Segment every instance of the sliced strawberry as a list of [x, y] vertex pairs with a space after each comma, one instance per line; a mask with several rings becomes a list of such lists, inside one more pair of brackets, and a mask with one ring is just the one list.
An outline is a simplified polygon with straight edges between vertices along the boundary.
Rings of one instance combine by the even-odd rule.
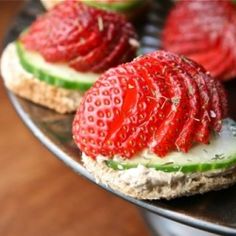
[[[137, 36], [131, 24], [126, 21], [125, 18], [118, 14], [97, 9], [75, 1], [67, 1], [59, 4], [54, 8], [36, 20], [25, 34], [22, 35], [20, 39], [27, 49], [39, 52], [49, 62], [56, 63], [54, 62], [66, 63], [77, 70], [83, 72], [92, 71], [90, 72], [100, 73], [110, 68], [110, 65], [114, 66], [126, 62], [126, 59], [134, 58], [139, 44], [129, 44], [130, 40], [137, 40]], [[125, 55], [129, 50], [129, 57], [120, 55]]]
[[[222, 61], [222, 58], [226, 55], [219, 55], [219, 51], [221, 51], [221, 47], [220, 42], [217, 42], [213, 48], [208, 48], [210, 49], [206, 50], [204, 54], [203, 53], [202, 51], [196, 51], [193, 53], [189, 55], [191, 55], [191, 59], [199, 63], [200, 64], [206, 64], [209, 66], [211, 66], [212, 63], [214, 67], [215, 64], [217, 64]], [[212, 58], [216, 58], [216, 60], [213, 60], [212, 62]], [[210, 59], [210, 64], [207, 64], [209, 62]], [[207, 68], [206, 68], [207, 70], [209, 69]]]
[[147, 85], [148, 89], [152, 92], [147, 98], [147, 103], [154, 101], [156, 102], [155, 106], [151, 108], [151, 114], [150, 119], [145, 122], [148, 128], [146, 129], [149, 134], [155, 133], [165, 118], [166, 114], [170, 113], [171, 107], [171, 95], [169, 91], [169, 87], [166, 82], [165, 78], [162, 74], [162, 66], [157, 60], [150, 57], [142, 57], [136, 59], [133, 65], [136, 69], [141, 77], [145, 78]]
[[[160, 57], [156, 57], [156, 55], [152, 54], [154, 59], [157, 61], [152, 63], [153, 65], [148, 68], [150, 74], [158, 75], [157, 70], [154, 66], [156, 63], [160, 68], [160, 64], [162, 67], [162, 71], [161, 69], [159, 75], [156, 79], [156, 84], [160, 77], [165, 78], [164, 84], [172, 85], [172, 89], [169, 88], [169, 92], [168, 103], [172, 103], [171, 108], [165, 111], [167, 117], [158, 128], [155, 132], [155, 135], [152, 140], [150, 144], [151, 149], [155, 151], [158, 155], [163, 156], [170, 150], [175, 148], [175, 141], [182, 127], [185, 120], [186, 120], [187, 112], [184, 117], [183, 112], [184, 108], [187, 110], [188, 103], [186, 101], [187, 95], [185, 85], [184, 87], [182, 83], [182, 79], [179, 79], [178, 71], [175, 71], [176, 68], [168, 60], [172, 55], [160, 52], [158, 55], [164, 54], [164, 60]], [[173, 71], [169, 71], [170, 67], [171, 64], [174, 68]], [[168, 122], [168, 126], [173, 126], [169, 130], [166, 125]], [[182, 106], [183, 102], [185, 99], [185, 106]], [[146, 68], [148, 67], [144, 61], [144, 64]], [[141, 61], [139, 58], [135, 61]], [[181, 115], [183, 119], [180, 119]], [[176, 86], [174, 85], [176, 82]], [[165, 79], [168, 78], [169, 80]]]
[[[148, 97], [149, 100], [154, 100], [158, 103], [153, 111], [153, 112], [151, 120], [154, 119], [157, 124], [162, 122], [165, 117], [165, 114], [169, 113], [171, 108], [171, 96], [169, 91], [169, 87], [165, 81], [165, 77], [161, 74], [163, 69], [161, 65], [157, 60], [150, 57], [150, 56], [147, 57], [143, 56], [145, 57], [140, 57], [136, 59], [135, 58], [135, 63], [133, 63], [133, 65], [136, 69], [141, 77], [145, 78], [147, 84], [152, 93], [152, 96]], [[157, 129], [159, 127], [155, 125], [155, 126], [151, 128]]]
[[236, 64], [236, 61], [233, 60], [233, 64], [228, 68], [227, 69], [224, 74], [223, 74], [219, 76], [220, 80], [224, 81], [222, 82], [226, 81], [231, 80], [229, 79], [235, 78], [236, 71], [236, 67], [233, 65]]
[[[231, 53], [235, 51], [236, 31], [235, 27], [236, 21], [236, 6], [229, 1], [213, 0], [215, 1], [182, 1], [178, 2], [169, 15], [164, 29], [163, 38], [163, 45], [165, 49], [172, 51], [176, 53], [183, 54], [203, 65], [208, 70], [209, 70], [214, 77], [221, 80], [226, 80], [236, 76], [236, 71], [231, 69], [236, 67], [236, 54]], [[234, 59], [230, 58], [232, 54]]]
[[181, 150], [185, 152], [187, 152], [192, 145], [194, 132], [195, 128], [196, 128], [197, 122], [199, 122], [199, 111], [200, 107], [199, 98], [199, 92], [196, 84], [194, 80], [192, 80], [190, 76], [188, 74], [184, 75], [183, 73], [182, 77], [184, 81], [185, 85], [188, 89], [188, 95], [190, 111], [189, 110], [188, 118], [185, 123], [175, 143], [177, 147]]
[[[118, 58], [121, 57], [122, 54], [128, 50], [129, 46], [126, 36], [122, 36], [122, 37], [117, 40], [119, 41], [116, 41], [116, 46], [110, 45], [111, 47], [112, 52], [111, 52], [102, 59], [101, 62], [94, 66], [93, 71], [103, 71], [105, 66], [106, 68], [108, 64], [110, 66], [108, 67], [113, 67], [115, 64]], [[127, 61], [129, 60], [125, 60], [123, 61]]]
[[225, 90], [220, 82], [216, 81], [215, 85], [216, 84], [217, 91], [219, 95], [221, 103], [222, 115], [223, 118], [226, 118], [228, 113], [228, 108], [227, 95]]
[[213, 110], [210, 110], [211, 123], [215, 130], [218, 131], [221, 129], [221, 121], [223, 117], [223, 112], [221, 109], [221, 103], [219, 95], [215, 81], [211, 78], [207, 81], [208, 90], [211, 95], [211, 109]]
[[[139, 45], [138, 41], [137, 41], [135, 36], [130, 25], [126, 25], [126, 27], [123, 27], [124, 34], [120, 35], [119, 29], [114, 35], [110, 34], [108, 34], [109, 41], [107, 43], [107, 52], [108, 52], [104, 58], [91, 69], [94, 71], [103, 71], [108, 67], [113, 67], [117, 65], [117, 61], [127, 61], [127, 62], [133, 59], [134, 55], [136, 54], [136, 50]], [[108, 18], [107, 20], [111, 21], [113, 19]], [[116, 30], [120, 28], [115, 26]], [[115, 21], [114, 24], [118, 24]]]
[[201, 43], [197, 42], [198, 43], [192, 42], [187, 42], [182, 45], [178, 43], [176, 44], [173, 43], [170, 47], [169, 45], [169, 50], [173, 52], [178, 52], [178, 54], [182, 54], [184, 55], [194, 53], [197, 51], [199, 52], [203, 52], [207, 50], [208, 50], [209, 46], [205, 43]]
[[[232, 63], [232, 58], [231, 53], [228, 48], [223, 48], [222, 41], [218, 42], [216, 46], [210, 49], [203, 54], [204, 53], [200, 52], [194, 54], [190, 54], [189, 57], [194, 60], [200, 64], [205, 65], [206, 70], [211, 72], [214, 77], [219, 77], [220, 79], [221, 74], [224, 74], [227, 69], [231, 67]], [[212, 58], [216, 58], [213, 61]]]
[[[225, 50], [220, 54], [223, 56], [217, 56], [220, 58], [217, 60], [215, 60], [215, 63], [210, 63], [205, 65], [207, 66], [206, 68], [209, 72], [210, 70], [213, 77], [221, 79], [222, 76], [223, 78], [225, 74], [228, 70], [228, 69], [232, 67], [232, 57], [230, 56], [230, 52], [226, 50]], [[218, 54], [220, 52], [219, 50]]]
[[95, 48], [87, 54], [82, 56], [77, 56], [74, 60], [70, 61], [69, 65], [75, 69], [79, 71], [85, 72], [90, 70], [91, 71], [98, 72], [98, 73], [102, 71], [97, 71], [93, 69], [93, 66], [96, 65], [97, 62], [99, 62], [106, 56], [107, 52], [107, 43], [110, 43], [105, 41], [104, 41], [102, 42], [101, 42], [100, 46], [99, 46]]
[[175, 141], [186, 119], [186, 113], [184, 113], [188, 110], [187, 89], [183, 84], [181, 78], [166, 69], [165, 68], [165, 73], [161, 74], [169, 79], [165, 82], [169, 83], [172, 89], [170, 91], [172, 97], [171, 100], [172, 104], [170, 112], [167, 114], [165, 119], [156, 132], [152, 142], [150, 143], [150, 147], [152, 151], [156, 153], [160, 156], [165, 156], [169, 151], [174, 149], [175, 145]]
[[124, 93], [124, 88], [121, 82], [118, 78], [110, 79], [109, 75], [105, 74], [100, 78], [100, 81], [96, 82], [92, 90], [90, 90], [86, 93], [86, 97], [81, 104], [74, 121], [73, 126], [73, 131], [75, 142], [80, 144], [81, 150], [84, 150], [87, 155], [94, 156], [98, 155], [98, 150], [101, 155], [113, 155], [109, 148], [112, 144], [105, 141], [112, 123], [115, 118], [118, 114], [123, 103], [112, 103], [110, 100], [117, 96], [122, 97]]
[[101, 35], [97, 34], [95, 30], [93, 30], [87, 35], [85, 35], [86, 41], [85, 39], [81, 37], [81, 39], [75, 43], [68, 45], [62, 45], [54, 46], [47, 48], [43, 51], [42, 50], [42, 54], [46, 60], [53, 62], [57, 62], [58, 60], [67, 61], [72, 60], [79, 55], [83, 56], [87, 54], [97, 46], [97, 43], [102, 41]]
[[[183, 38], [182, 33], [177, 32], [179, 33], [178, 34], [176, 33], [169, 32], [167, 33], [171, 35], [170, 36], [166, 34], [165, 33], [164, 37], [168, 37], [170, 39], [167, 41], [163, 41], [164, 47], [171, 47], [173, 43], [175, 45], [187, 42], [200, 43], [201, 43], [204, 39], [207, 45], [207, 37], [204, 37], [204, 35], [197, 32], [189, 32], [183, 40]], [[172, 36], [175, 35], [175, 37]]]
[[[120, 125], [119, 130], [112, 132], [112, 140], [117, 141], [118, 136], [118, 140], [121, 144], [118, 153], [123, 156], [127, 156], [128, 155], [132, 156], [135, 152], [141, 150], [146, 147], [148, 142], [150, 138], [150, 134], [146, 128], [146, 121], [150, 119], [151, 114], [157, 103], [155, 100], [151, 101], [146, 107], [145, 104], [147, 103], [147, 99], [151, 94], [150, 90], [143, 89], [145, 82], [142, 77], [138, 76], [138, 74], [133, 73], [133, 77], [130, 77], [122, 109], [122, 115], [123, 121]], [[115, 126], [118, 122], [114, 122]]]
[[[90, 50], [85, 54], [75, 58], [74, 60], [70, 61], [69, 65], [79, 71], [87, 71], [89, 70], [94, 72], [98, 72], [104, 71], [104, 68], [97, 67], [97, 64], [103, 62], [107, 56], [112, 52], [108, 51], [111, 50], [115, 46], [113, 45], [119, 43], [113, 38], [117, 38], [117, 34], [119, 37], [120, 33], [119, 30], [118, 32], [119, 27], [116, 27], [111, 21], [108, 25], [106, 20], [106, 17], [103, 21], [103, 19], [101, 15], [97, 15], [97, 19], [101, 19], [99, 20], [103, 22], [102, 27], [101, 32], [96, 32], [95, 33], [96, 35], [100, 35], [100, 43], [98, 46], [98, 42], [99, 41], [95, 42], [95, 47]], [[99, 31], [99, 28], [97, 24], [95, 28], [98, 31]], [[104, 67], [107, 68], [108, 66], [109, 65], [104, 63]]]
[[[33, 47], [28, 49], [40, 51], [45, 57], [48, 57], [54, 61], [63, 60], [64, 53], [61, 55], [59, 50], [67, 45], [73, 44], [81, 41], [82, 37], [88, 38], [92, 31], [84, 30], [91, 27], [94, 23], [89, 15], [84, 19], [82, 19], [83, 15], [86, 10], [82, 4], [80, 8], [76, 8], [75, 5], [69, 4], [59, 4], [55, 9], [42, 16], [32, 24], [30, 28], [28, 33], [23, 35], [21, 39], [27, 48], [31, 42]], [[47, 51], [51, 52], [51, 56], [47, 54]], [[71, 50], [66, 53], [71, 55]], [[54, 58], [52, 52], [56, 53]]]
[[186, 112], [185, 123], [182, 128], [175, 142], [176, 147], [180, 150], [186, 152], [187, 152], [190, 147], [191, 147], [193, 139], [192, 137], [195, 130], [195, 128], [197, 124], [195, 123], [199, 122], [199, 116], [198, 118], [199, 112], [199, 94], [198, 87], [195, 80], [192, 79], [192, 67], [190, 66], [191, 61], [183, 59], [172, 54], [167, 57], [165, 53], [159, 53], [159, 59], [164, 60], [173, 66], [183, 82], [184, 82], [184, 85], [187, 89], [186, 93], [188, 97], [189, 105], [188, 103], [189, 108], [189, 112]]
[[210, 119], [208, 112], [210, 110], [211, 98], [209, 95], [209, 93], [206, 82], [205, 77], [205, 71], [192, 61], [182, 58], [182, 60], [181, 64], [188, 72], [197, 85], [200, 97], [199, 101], [200, 103], [199, 110], [200, 108], [199, 115], [195, 120], [197, 121], [194, 134], [193, 135], [193, 140], [197, 142], [206, 143], [209, 141]]
[[[227, 109], [225, 101], [225, 96], [221, 102], [219, 91], [221, 87], [221, 92], [222, 96], [225, 93], [223, 88], [221, 84], [208, 75], [203, 67], [199, 65], [196, 63], [192, 62], [192, 63], [195, 67], [197, 72], [195, 76], [197, 79], [196, 75], [201, 76], [201, 81], [204, 80], [209, 94], [210, 110], [207, 110], [208, 114], [204, 115], [211, 121], [212, 128], [218, 131], [221, 129], [221, 122]], [[208, 107], [208, 102], [206, 104]], [[207, 96], [205, 99], [207, 100]], [[224, 99], [224, 103], [222, 102]], [[200, 135], [202, 135], [201, 132]]]
[[221, 128], [221, 122], [226, 113], [226, 105], [227, 105], [225, 93], [220, 83], [208, 76], [205, 70], [195, 62], [168, 52], [158, 51], [153, 53], [140, 57], [129, 63], [124, 64], [109, 70], [101, 76], [95, 84], [85, 95], [75, 117], [73, 125], [73, 133], [74, 139], [81, 150], [89, 156], [95, 158], [100, 155], [112, 158], [115, 154], [125, 158], [129, 158], [146, 148], [160, 156], [164, 156], [169, 152], [176, 149], [180, 151], [187, 152], [194, 141], [205, 143], [209, 142], [209, 132], [211, 128], [217, 131]]

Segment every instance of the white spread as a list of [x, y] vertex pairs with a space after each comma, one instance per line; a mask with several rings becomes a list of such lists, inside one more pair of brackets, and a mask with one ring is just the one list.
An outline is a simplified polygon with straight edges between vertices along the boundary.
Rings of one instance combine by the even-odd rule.
[[[25, 79], [32, 79], [35, 77], [34, 76], [23, 69], [19, 61], [17, 54], [16, 47], [15, 43], [10, 43], [4, 50], [2, 55], [1, 62], [1, 71], [2, 77], [3, 77], [6, 84], [13, 84], [13, 83], [17, 85], [17, 84], [21, 83], [21, 76], [18, 76], [23, 74]], [[13, 77], [14, 79], [14, 80], [12, 79]]]

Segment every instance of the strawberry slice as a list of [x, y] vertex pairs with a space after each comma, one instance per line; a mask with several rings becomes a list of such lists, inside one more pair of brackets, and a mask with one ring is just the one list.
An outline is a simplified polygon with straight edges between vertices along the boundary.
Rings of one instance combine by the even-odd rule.
[[161, 157], [166, 155], [169, 152], [176, 149], [183, 152], [187, 152], [194, 142], [209, 143], [209, 131], [214, 130], [219, 131], [221, 127], [221, 122], [227, 111], [227, 101], [224, 89], [219, 82], [210, 77], [202, 67], [189, 59], [164, 51], [158, 51], [138, 58], [129, 63], [123, 64], [104, 73], [93, 86], [85, 95], [74, 119], [73, 126], [73, 136], [76, 143], [81, 150], [87, 155], [94, 158], [101, 155], [111, 158], [116, 154], [124, 158], [130, 158], [145, 148], [147, 148]]
[[[48, 62], [54, 63], [58, 62], [67, 64], [77, 70], [83, 72], [90, 72], [100, 73], [113, 66], [120, 64], [132, 59], [135, 55], [138, 47], [138, 43], [130, 43], [131, 41], [137, 42], [137, 36], [131, 24], [126, 21], [124, 17], [118, 14], [91, 7], [85, 4], [74, 1], [66, 1], [59, 4], [34, 22], [27, 32], [22, 35], [20, 40], [28, 50], [39, 52]], [[126, 54], [129, 50], [129, 56], [121, 56]]]
[[176, 53], [183, 54], [201, 64], [216, 78], [222, 80], [227, 80], [236, 76], [236, 53], [232, 53], [235, 51], [236, 31], [235, 27], [236, 21], [236, 5], [229, 1], [213, 0], [215, 1], [179, 1], [171, 11], [168, 17], [164, 28], [163, 37], [163, 48], [172, 51]]
[[[151, 92], [151, 96], [148, 97], [148, 102], [149, 102], [153, 100], [158, 104], [155, 105], [155, 109], [152, 109], [152, 115], [150, 119], [150, 122], [159, 123], [161, 123], [166, 113], [170, 112], [171, 107], [170, 98], [171, 96], [167, 85], [165, 82], [165, 77], [161, 75], [162, 66], [157, 61], [152, 58], [148, 56], [149, 57], [141, 57], [137, 58], [133, 64], [137, 71], [141, 77], [145, 78], [146, 82], [148, 85], [149, 89]], [[157, 131], [155, 130], [159, 127], [153, 125], [151, 128], [152, 131]], [[145, 63], [145, 67], [143, 66]]]
[[223, 116], [222, 106], [222, 102], [219, 96], [218, 89], [216, 85], [216, 83], [213, 79], [209, 79], [207, 85], [208, 85], [208, 89], [211, 94], [212, 102], [212, 110], [210, 110], [210, 116], [212, 119], [212, 125], [216, 131], [220, 131], [221, 127], [221, 123]]
[[[161, 74], [163, 69], [161, 64], [153, 58], [149, 57], [145, 57], [141, 58], [138, 58], [134, 64], [134, 66], [142, 77], [145, 78], [148, 87], [147, 91], [151, 91], [151, 95], [147, 96], [147, 103], [151, 103], [155, 102], [154, 106], [150, 107], [150, 118], [146, 120], [145, 125], [144, 131], [146, 131], [149, 137], [149, 145], [154, 144], [154, 140], [152, 141], [153, 137], [150, 141], [151, 134], [155, 134], [160, 128], [160, 124], [162, 124], [166, 114], [171, 113], [171, 95], [168, 87], [165, 81], [165, 77]], [[166, 151], [160, 150], [156, 150], [159, 155], [162, 156], [166, 153]], [[174, 144], [173, 142], [169, 144], [174, 148]]]
[[89, 28], [93, 25], [92, 18], [88, 16], [86, 19], [82, 19], [85, 10], [86, 10], [82, 4], [79, 10], [68, 4], [59, 4], [56, 8], [56, 10], [51, 11], [40, 17], [34, 22], [27, 33], [22, 36], [22, 41], [29, 50], [35, 50], [40, 52], [46, 59], [54, 61], [63, 60], [65, 53], [60, 51], [61, 47], [69, 56], [71, 53], [71, 51], [67, 52], [65, 46], [67, 45], [69, 46], [74, 43], [82, 41], [77, 39], [88, 38], [92, 32], [85, 30]]
[[228, 107], [227, 96], [226, 92], [223, 88], [221, 84], [221, 82], [220, 84], [217, 80], [216, 83], [216, 85], [217, 91], [219, 95], [221, 103], [222, 115], [223, 118], [226, 118], [228, 113]]
[[[136, 152], [143, 149], [146, 146], [150, 136], [146, 128], [146, 121], [150, 119], [153, 110], [157, 104], [155, 100], [150, 102], [149, 106], [145, 106], [147, 97], [151, 96], [150, 90], [142, 89], [145, 85], [145, 80], [136, 73], [134, 73], [135, 69], [125, 67], [127, 74], [130, 74], [130, 69], [132, 69], [132, 76], [129, 76], [126, 93], [123, 104], [121, 116], [122, 116], [121, 122], [114, 121], [114, 125], [109, 133], [112, 135], [107, 137], [115, 143], [117, 142], [121, 144], [117, 152], [120, 155], [124, 156], [126, 155], [131, 156]], [[126, 151], [129, 150], [129, 152]]]
[[63, 61], [70, 61], [72, 60], [79, 55], [83, 56], [87, 55], [90, 51], [95, 49], [97, 47], [97, 43], [102, 41], [102, 39], [100, 35], [96, 33], [95, 28], [93, 31], [86, 35], [85, 34], [86, 41], [81, 36], [81, 38], [78, 42], [72, 43], [69, 45], [65, 45], [53, 46], [45, 49], [42, 53], [45, 59], [51, 62], [56, 62], [60, 60]]
[[[232, 59], [232, 54], [229, 49], [223, 48], [221, 47], [223, 46], [221, 42], [218, 42], [217, 46], [214, 47], [216, 48], [211, 48], [211, 49], [205, 52], [205, 54], [202, 53], [202, 51], [195, 54], [192, 54], [190, 58], [193, 60], [197, 61], [201, 61], [202, 64], [205, 65], [206, 70], [211, 71], [213, 76], [222, 75], [224, 75], [225, 71], [226, 71], [232, 66], [232, 62], [233, 58]], [[212, 60], [212, 58], [215, 58], [215, 60]]]
[[106, 48], [107, 50], [107, 43], [110, 43], [105, 41], [101, 43], [101, 45], [95, 48], [87, 54], [82, 56], [77, 57], [74, 60], [70, 61], [69, 65], [73, 68], [79, 71], [84, 72], [91, 70], [89, 71], [98, 72], [99, 74], [99, 69], [98, 71], [93, 69], [97, 62], [101, 61], [106, 55], [107, 53]]
[[185, 85], [188, 89], [188, 96], [190, 109], [191, 109], [188, 114], [188, 117], [175, 143], [177, 147], [181, 150], [185, 152], [187, 152], [192, 145], [193, 140], [192, 138], [196, 126], [199, 121], [199, 104], [200, 106], [199, 99], [199, 93], [198, 88], [195, 81], [191, 79], [191, 76], [187, 74], [185, 76], [184, 73], [182, 77]]
[[[182, 130], [179, 134], [175, 142], [175, 146], [180, 150], [186, 152], [188, 151], [192, 144], [192, 136], [195, 129], [196, 123], [200, 119], [198, 118], [199, 110], [199, 93], [198, 88], [196, 83], [192, 78], [191, 70], [189, 66], [188, 62], [186, 67], [185, 58], [176, 57], [176, 56], [172, 54], [167, 57], [165, 53], [159, 53], [159, 59], [163, 60], [169, 63], [174, 67], [184, 84], [184, 85], [187, 89], [186, 93], [188, 97], [189, 104], [189, 110], [191, 111], [184, 113], [187, 118], [184, 125], [183, 124]], [[183, 73], [183, 68], [186, 69]]]
[[233, 61], [233, 60], [230, 54], [231, 54], [230, 51], [226, 50], [223, 50], [220, 57], [219, 55], [218, 58], [214, 63], [209, 63], [206, 68], [208, 71], [212, 71], [212, 76], [215, 77], [219, 76], [218, 77], [222, 78], [222, 80], [224, 80], [224, 76], [227, 71], [231, 68]]
[[221, 46], [220, 42], [216, 42], [215, 47], [213, 48], [208, 49], [210, 50], [205, 50], [205, 54], [204, 55], [202, 51], [195, 51], [195, 52], [191, 54], [191, 59], [195, 61], [201, 61], [205, 64], [210, 60], [213, 58], [216, 58], [216, 60], [210, 61], [209, 68], [211, 65], [212, 64], [214, 68], [214, 65], [218, 65], [222, 60], [225, 56], [224, 54], [222, 55], [218, 55], [219, 51], [221, 51]]
[[[195, 53], [196, 51], [199, 52], [203, 52], [208, 50], [208, 45], [206, 43], [196, 42], [192, 41], [194, 42], [187, 42], [183, 44], [176, 43], [170, 44], [172, 45], [168, 47], [170, 51], [175, 52], [179, 51], [178, 52], [178, 54], [186, 55], [187, 54]], [[166, 43], [164, 46], [165, 47], [167, 47]]]
[[[112, 51], [99, 63], [95, 66], [94, 67], [94, 71], [98, 70], [99, 71], [104, 70], [107, 66], [112, 67], [116, 65], [113, 63], [120, 59], [121, 57], [123, 61], [128, 61], [132, 60], [133, 56], [131, 56], [135, 53], [132, 47], [130, 50], [130, 44], [126, 36], [125, 35], [121, 37], [120, 37], [116, 43], [116, 46], [113, 47], [113, 45], [109, 45], [109, 49], [110, 47]], [[128, 54], [129, 52], [129, 56]]]
[[[150, 147], [152, 151], [156, 153], [160, 156], [164, 156], [169, 152], [167, 151], [173, 150], [175, 146], [175, 142], [178, 135], [184, 124], [186, 117], [185, 109], [188, 110], [187, 89], [184, 85], [181, 78], [170, 70], [165, 69], [163, 75], [169, 80], [165, 81], [170, 84], [171, 88], [170, 92], [171, 96], [171, 103], [172, 103], [170, 112], [166, 114], [165, 119], [156, 132], [152, 142], [150, 143]], [[166, 64], [163, 64], [163, 68], [165, 68]]]
[[205, 71], [196, 64], [193, 62], [188, 61], [190, 60], [185, 60], [185, 58], [183, 58], [182, 63], [182, 65], [188, 72], [197, 85], [200, 97], [200, 105], [199, 109], [200, 109], [198, 118], [196, 118], [197, 123], [196, 124], [195, 130], [195, 134], [193, 134], [193, 139], [194, 141], [203, 143], [207, 143], [209, 139], [209, 134], [210, 120], [208, 112], [210, 110], [211, 106], [210, 102], [211, 102], [208, 89], [207, 86], [207, 79], [205, 79], [206, 76]]

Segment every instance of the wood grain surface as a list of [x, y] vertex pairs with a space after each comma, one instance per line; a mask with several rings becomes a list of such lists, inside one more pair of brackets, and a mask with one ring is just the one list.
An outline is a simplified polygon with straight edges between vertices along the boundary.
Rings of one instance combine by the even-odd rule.
[[[22, 123], [16, 114], [9, 102], [2, 81], [0, 81], [0, 123], [1, 127], [0, 140], [0, 236], [50, 236], [54, 235], [61, 236], [88, 236], [141, 236], [149, 235], [146, 227], [143, 222], [138, 210], [130, 204], [122, 200], [103, 190], [74, 173], [60, 162], [39, 143]], [[3, 36], [14, 16], [21, 6], [22, 1], [0, 0], [0, 43], [2, 43]]]

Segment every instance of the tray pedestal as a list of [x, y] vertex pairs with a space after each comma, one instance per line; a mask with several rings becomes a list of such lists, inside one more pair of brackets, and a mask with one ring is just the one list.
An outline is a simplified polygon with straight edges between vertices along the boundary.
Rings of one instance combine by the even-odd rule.
[[185, 225], [176, 222], [162, 217], [151, 212], [150, 211], [142, 210], [142, 214], [146, 223], [151, 231], [153, 236], [216, 236], [219, 234], [214, 234]]

